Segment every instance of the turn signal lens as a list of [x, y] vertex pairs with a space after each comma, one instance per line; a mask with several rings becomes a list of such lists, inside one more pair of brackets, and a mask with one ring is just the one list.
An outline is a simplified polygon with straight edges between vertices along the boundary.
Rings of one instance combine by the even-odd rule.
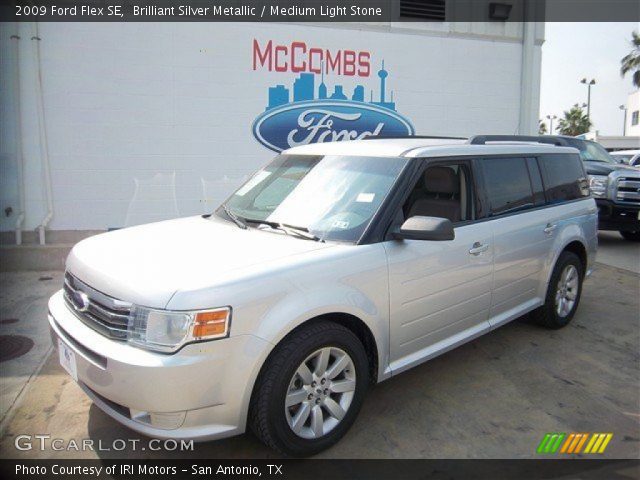
[[196, 313], [193, 328], [193, 337], [196, 339], [215, 338], [222, 337], [227, 335], [230, 315], [230, 309], [228, 308], [201, 312]]

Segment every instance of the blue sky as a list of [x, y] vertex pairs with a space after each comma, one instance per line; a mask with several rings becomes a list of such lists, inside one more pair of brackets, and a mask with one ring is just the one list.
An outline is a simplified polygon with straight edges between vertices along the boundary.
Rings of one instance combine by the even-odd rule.
[[[626, 103], [628, 94], [635, 90], [628, 74], [624, 79], [619, 75], [620, 59], [630, 51], [631, 31], [640, 29], [637, 23], [546, 23], [545, 42], [542, 47], [542, 62], [540, 116], [548, 123], [546, 116], [554, 114], [559, 117], [574, 104], [587, 102], [587, 86], [578, 82], [585, 77], [595, 79], [597, 83], [591, 88], [591, 118], [594, 124], [594, 128], [604, 135], [622, 135], [623, 113], [618, 106]], [[554, 129], [558, 123], [554, 119]]]

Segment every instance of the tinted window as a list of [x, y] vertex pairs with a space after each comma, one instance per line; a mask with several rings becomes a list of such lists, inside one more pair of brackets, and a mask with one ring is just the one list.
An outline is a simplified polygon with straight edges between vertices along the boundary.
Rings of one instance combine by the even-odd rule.
[[539, 167], [536, 158], [527, 158], [527, 164], [530, 178], [533, 189], [534, 195], [534, 204], [537, 206], [544, 205], [545, 203], [544, 187], [543, 186], [542, 179]]
[[525, 158], [488, 158], [479, 160], [480, 168], [484, 181], [488, 215], [493, 216], [534, 206], [534, 202], [532, 188]]
[[588, 183], [579, 157], [575, 155], [546, 155], [539, 158], [543, 172], [543, 177], [548, 203], [556, 203], [581, 198], [589, 195]]
[[584, 161], [612, 163], [617, 163], [606, 150], [599, 144], [595, 142], [577, 139], [570, 139], [566, 139], [567, 144], [579, 150], [580, 158]]

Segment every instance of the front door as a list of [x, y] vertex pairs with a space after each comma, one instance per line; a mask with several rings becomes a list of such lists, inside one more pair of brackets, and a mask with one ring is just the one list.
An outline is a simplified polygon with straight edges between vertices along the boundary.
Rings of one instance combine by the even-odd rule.
[[398, 373], [484, 332], [490, 328], [487, 320], [490, 306], [493, 269], [493, 235], [489, 222], [473, 223], [476, 215], [472, 184], [471, 170], [466, 162], [451, 162], [428, 167], [421, 176], [400, 213], [402, 219], [417, 215], [449, 218], [454, 224], [456, 239], [449, 241], [391, 240], [384, 243], [389, 262], [390, 308], [390, 356], [392, 373]]

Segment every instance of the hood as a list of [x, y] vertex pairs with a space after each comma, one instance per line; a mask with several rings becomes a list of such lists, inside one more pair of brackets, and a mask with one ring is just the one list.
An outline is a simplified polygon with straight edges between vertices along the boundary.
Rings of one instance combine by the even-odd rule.
[[584, 164], [587, 174], [592, 175], [608, 175], [612, 172], [622, 170], [630, 172], [628, 173], [640, 174], [638, 169], [627, 165], [617, 164], [613, 164], [602, 162], [597, 162], [585, 161]]
[[205, 218], [199, 216], [144, 225], [101, 234], [79, 242], [72, 250], [67, 260], [67, 270], [90, 286], [114, 298], [153, 308], [164, 308], [177, 290], [185, 287], [196, 288], [220, 284], [233, 272], [320, 249], [330, 248], [331, 244], [320, 243], [251, 228], [243, 230], [234, 224], [214, 217]]

